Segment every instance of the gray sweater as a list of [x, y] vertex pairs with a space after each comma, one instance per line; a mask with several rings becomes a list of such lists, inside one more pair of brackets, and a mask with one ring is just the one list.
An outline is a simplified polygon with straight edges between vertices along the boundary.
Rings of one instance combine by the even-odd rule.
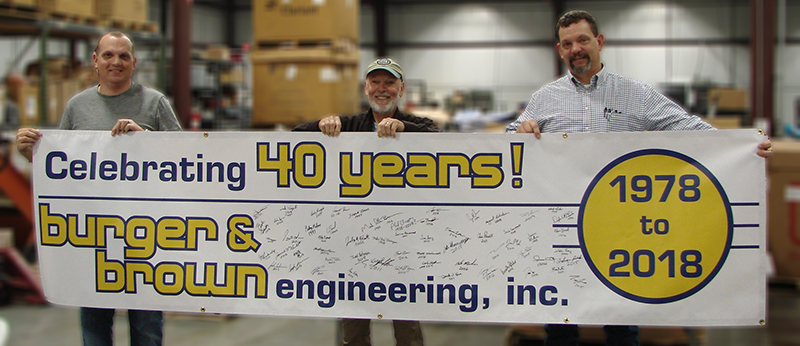
[[156, 90], [133, 83], [131, 88], [121, 94], [112, 96], [103, 95], [98, 91], [96, 86], [85, 90], [71, 98], [66, 105], [59, 128], [67, 130], [110, 130], [118, 119], [131, 119], [144, 129], [152, 131], [180, 131], [181, 127], [173, 110], [165, 96]]

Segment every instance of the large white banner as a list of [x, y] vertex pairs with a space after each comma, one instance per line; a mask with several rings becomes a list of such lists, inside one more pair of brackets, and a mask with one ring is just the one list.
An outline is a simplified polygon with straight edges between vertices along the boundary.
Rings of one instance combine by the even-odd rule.
[[586, 134], [544, 134], [540, 140], [529, 134], [399, 134], [395, 139], [379, 138], [373, 133], [344, 133], [335, 139], [318, 133], [236, 132], [145, 132], [113, 137], [106, 131], [44, 131], [34, 155], [34, 197], [43, 283], [48, 301], [63, 305], [292, 316], [377, 318], [443, 321], [711, 326], [763, 324], [766, 310], [765, 162], [755, 152], [763, 138], [756, 130], [745, 130]]

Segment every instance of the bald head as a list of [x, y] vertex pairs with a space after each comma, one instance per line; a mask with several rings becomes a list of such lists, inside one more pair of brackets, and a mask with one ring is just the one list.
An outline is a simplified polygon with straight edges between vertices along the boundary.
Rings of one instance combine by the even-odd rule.
[[99, 52], [100, 44], [103, 39], [107, 37], [110, 37], [121, 38], [129, 42], [129, 50], [132, 55], [135, 55], [134, 45], [131, 39], [125, 34], [121, 32], [117, 31], [113, 31], [106, 34], [100, 37], [97, 42], [94, 52], [96, 54]]

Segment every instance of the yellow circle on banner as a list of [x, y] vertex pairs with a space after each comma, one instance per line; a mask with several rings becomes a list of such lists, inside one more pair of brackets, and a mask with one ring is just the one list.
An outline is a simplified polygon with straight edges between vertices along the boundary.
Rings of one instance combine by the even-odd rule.
[[694, 294], [710, 282], [722, 266], [730, 250], [733, 226], [730, 203], [721, 185], [709, 171], [695, 160], [683, 154], [668, 150], [650, 149], [630, 153], [619, 158], [605, 167], [594, 179], [584, 194], [578, 221], [579, 239], [584, 256], [597, 277], [607, 286], [624, 297], [646, 303], [665, 303], [679, 300]]

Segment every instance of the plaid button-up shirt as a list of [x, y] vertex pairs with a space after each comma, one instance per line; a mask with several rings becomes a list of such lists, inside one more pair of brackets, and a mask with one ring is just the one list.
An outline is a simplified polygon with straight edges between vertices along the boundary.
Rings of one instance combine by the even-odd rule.
[[534, 119], [542, 132], [616, 132], [678, 130], [710, 130], [714, 128], [699, 118], [688, 114], [684, 109], [658, 92], [651, 86], [641, 81], [610, 72], [603, 68], [599, 73], [592, 77], [590, 85], [583, 85], [569, 73], [565, 76], [546, 85], [533, 94], [523, 114], [515, 121], [506, 127], [506, 132], [515, 132], [522, 121]]

